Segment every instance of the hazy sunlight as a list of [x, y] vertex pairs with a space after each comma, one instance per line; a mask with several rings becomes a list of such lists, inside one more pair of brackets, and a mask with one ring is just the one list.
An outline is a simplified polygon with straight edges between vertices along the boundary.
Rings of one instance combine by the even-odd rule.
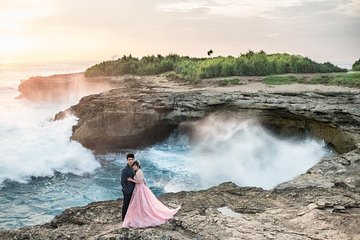
[[[5, 59], [9, 59], [9, 60], [13, 57], [18, 53], [28, 49], [31, 45], [29, 40], [24, 40], [26, 39], [15, 35], [1, 36], [0, 34], [0, 42], [1, 50], [2, 48], [1, 54], [5, 55]], [[1, 61], [5, 61], [7, 60], [1, 59]]]
[[97, 61], [130, 54], [139, 57], [150, 54], [160, 54], [165, 55], [171, 53], [201, 57], [206, 57], [207, 50], [213, 49], [216, 55], [237, 55], [250, 49], [257, 51], [262, 50], [268, 53], [285, 52], [304, 55], [321, 62], [326, 61], [337, 63], [352, 62], [357, 59], [359, 50], [357, 26], [359, 22], [359, 5], [356, 0], [342, 1], [318, 0], [313, 1], [305, 0], [278, 1], [250, 0], [236, 1], [232, 0], [216, 1], [205, 0], [147, 1], [111, 1], [106, 4], [99, 0], [90, 1], [85, 4], [76, 1], [4, 0], [0, 4], [0, 62], [8, 61], [15, 62], [44, 62]]

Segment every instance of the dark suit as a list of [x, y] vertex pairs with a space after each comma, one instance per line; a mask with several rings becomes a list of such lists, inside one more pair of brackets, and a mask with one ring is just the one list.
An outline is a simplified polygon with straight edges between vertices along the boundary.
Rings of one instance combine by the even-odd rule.
[[123, 195], [122, 217], [122, 220], [124, 220], [126, 214], [131, 198], [135, 185], [136, 184], [132, 182], [127, 180], [128, 177], [133, 178], [135, 174], [134, 173], [133, 169], [127, 164], [124, 168], [121, 173], [121, 183]]

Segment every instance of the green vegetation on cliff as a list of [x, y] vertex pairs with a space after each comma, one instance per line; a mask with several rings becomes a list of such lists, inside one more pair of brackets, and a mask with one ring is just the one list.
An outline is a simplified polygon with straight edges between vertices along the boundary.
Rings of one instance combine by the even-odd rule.
[[171, 54], [166, 56], [158, 55], [147, 56], [140, 59], [132, 56], [124, 56], [116, 60], [103, 62], [95, 65], [86, 70], [85, 74], [87, 77], [98, 76], [114, 76], [127, 74], [146, 75], [151, 75], [165, 73], [168, 77], [188, 80], [193, 81], [206, 78], [237, 76], [264, 76], [276, 74], [297, 73], [317, 73], [340, 72], [347, 71], [327, 62], [322, 64], [317, 63], [306, 57], [297, 55], [283, 54], [267, 54], [263, 51], [257, 52], [250, 51], [237, 57], [227, 56], [229, 57], [199, 58], [193, 58]]
[[317, 84], [332, 85], [338, 85], [350, 87], [355, 87], [360, 88], [360, 73], [348, 73], [326, 74], [318, 74], [309, 76], [297, 75], [285, 75], [279, 76], [275, 75], [271, 76], [268, 76], [263, 79], [263, 83], [271, 85], [279, 85], [295, 83]]
[[360, 59], [359, 59], [356, 61], [355, 62], [352, 66], [352, 70], [355, 71], [360, 71]]

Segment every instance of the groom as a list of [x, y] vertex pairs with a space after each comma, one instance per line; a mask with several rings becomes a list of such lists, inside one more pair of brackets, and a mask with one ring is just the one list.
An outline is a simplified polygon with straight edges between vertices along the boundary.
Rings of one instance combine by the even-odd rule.
[[128, 177], [133, 178], [134, 176], [134, 172], [131, 166], [133, 166], [132, 165], [134, 161], [134, 154], [130, 153], [129, 152], [126, 156], [127, 162], [126, 166], [122, 169], [121, 176], [121, 183], [123, 195], [122, 217], [122, 220], [124, 220], [131, 198], [135, 185], [133, 182], [127, 180]]

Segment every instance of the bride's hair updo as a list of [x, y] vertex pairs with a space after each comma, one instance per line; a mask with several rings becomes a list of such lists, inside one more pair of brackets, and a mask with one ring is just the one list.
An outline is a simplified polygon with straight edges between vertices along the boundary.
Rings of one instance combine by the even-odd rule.
[[132, 165], [133, 167], [134, 165], [137, 166], [140, 170], [141, 168], [140, 163], [138, 161], [134, 161]]

